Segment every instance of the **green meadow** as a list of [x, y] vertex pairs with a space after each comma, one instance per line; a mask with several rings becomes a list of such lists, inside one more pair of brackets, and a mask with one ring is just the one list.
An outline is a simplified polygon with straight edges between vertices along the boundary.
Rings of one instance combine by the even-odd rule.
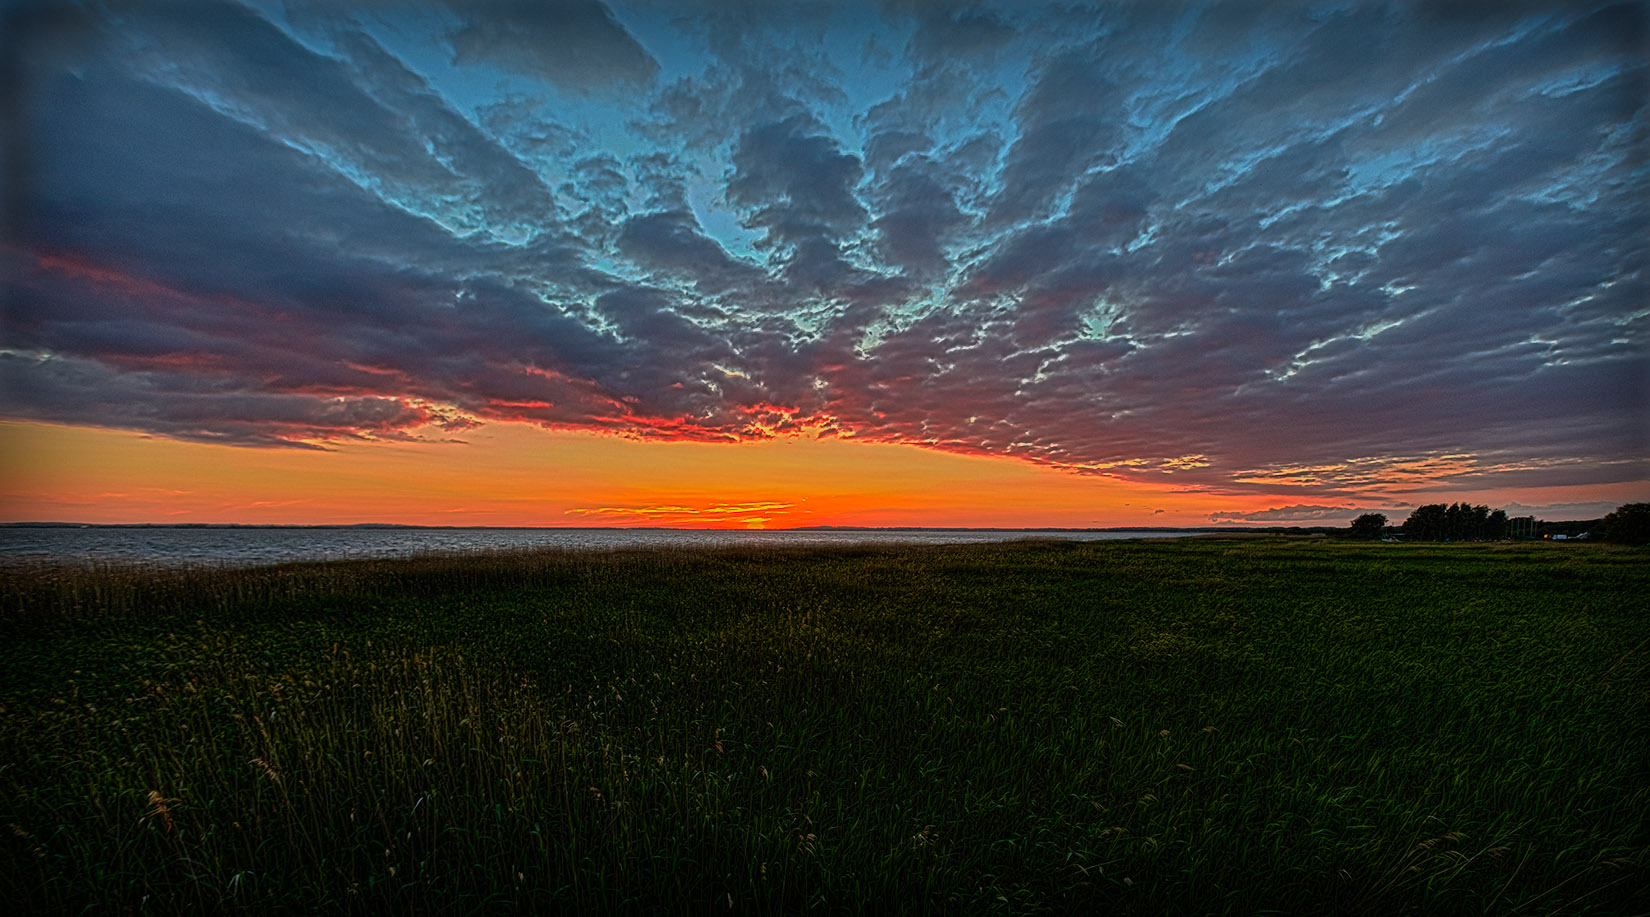
[[174, 572], [108, 567], [9, 567], [0, 577], [0, 897], [16, 913], [124, 912], [593, 913], [1645, 914], [1650, 900], [1650, 552], [1597, 545], [1408, 545], [1258, 537], [940, 547], [537, 553]]

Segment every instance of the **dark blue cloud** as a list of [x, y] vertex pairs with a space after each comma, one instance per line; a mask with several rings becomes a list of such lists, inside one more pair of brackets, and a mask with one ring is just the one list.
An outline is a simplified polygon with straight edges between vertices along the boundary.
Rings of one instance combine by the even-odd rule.
[[448, 438], [467, 425], [510, 419], [644, 437], [738, 440], [808, 428], [1221, 491], [1299, 494], [1291, 509], [1338, 512], [1378, 488], [1643, 481], [1647, 442], [1646, 7], [1638, 3], [1453, 6], [1386, 4], [602, 4], [67, 6], [12, 19], [8, 50], [19, 117], [6, 146], [10, 188], [0, 408], [7, 415], [246, 445], [314, 447], [345, 438]]
[[487, 63], [543, 80], [574, 92], [590, 94], [610, 94], [638, 90], [654, 79], [659, 64], [600, 0], [494, 0], [488, 3], [452, 3], [452, 9], [463, 21], [446, 35], [456, 63]]

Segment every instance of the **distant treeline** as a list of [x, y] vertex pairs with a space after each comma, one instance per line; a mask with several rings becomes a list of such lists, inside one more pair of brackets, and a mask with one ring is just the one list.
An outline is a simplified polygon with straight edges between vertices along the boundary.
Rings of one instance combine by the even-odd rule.
[[1452, 504], [1431, 504], [1417, 507], [1401, 527], [1406, 539], [1429, 541], [1466, 541], [1499, 540], [1507, 536], [1509, 529], [1509, 518], [1503, 509], [1490, 510], [1486, 505], [1475, 505], [1459, 502]]
[[1430, 504], [1417, 507], [1399, 527], [1388, 526], [1388, 517], [1379, 513], [1365, 513], [1351, 523], [1350, 532], [1354, 537], [1377, 538], [1399, 532], [1406, 541], [1478, 541], [1559, 536], [1571, 538], [1583, 536], [1617, 543], [1641, 545], [1650, 543], [1650, 503], [1625, 504], [1601, 519], [1552, 523], [1538, 520], [1532, 517], [1509, 518], [1504, 510], [1460, 502], [1452, 504]]

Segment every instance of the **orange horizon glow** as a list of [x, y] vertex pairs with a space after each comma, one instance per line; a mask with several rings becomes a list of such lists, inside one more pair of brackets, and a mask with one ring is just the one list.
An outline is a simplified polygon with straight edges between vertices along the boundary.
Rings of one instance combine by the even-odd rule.
[[920, 447], [827, 438], [794, 437], [736, 444], [640, 441], [596, 434], [551, 432], [523, 424], [493, 424], [466, 433], [466, 443], [344, 443], [322, 450], [258, 449], [184, 442], [124, 431], [30, 423], [0, 423], [5, 483], [0, 491], [0, 521], [310, 524], [395, 523], [401, 524], [599, 527], [783, 528], [805, 526], [1103, 527], [1154, 524], [1206, 524], [1208, 497], [1061, 471], [1009, 458], [959, 455]]
[[[497, 423], [466, 432], [464, 442], [367, 442], [335, 444], [327, 450], [261, 449], [185, 442], [125, 431], [35, 423], [0, 422], [0, 521], [89, 523], [389, 524], [559, 527], [777, 529], [811, 526], [1007, 528], [1089, 528], [1212, 525], [1211, 512], [1247, 512], [1311, 500], [1294, 493], [1213, 494], [1169, 483], [1154, 486], [1101, 475], [1081, 475], [1008, 457], [965, 455], [914, 446], [801, 436], [735, 444], [636, 440], [583, 432], [554, 432], [523, 424]], [[1521, 491], [1515, 499], [1609, 500], [1619, 488], [1569, 488]], [[1488, 493], [1473, 502], [1505, 502], [1508, 496]]]

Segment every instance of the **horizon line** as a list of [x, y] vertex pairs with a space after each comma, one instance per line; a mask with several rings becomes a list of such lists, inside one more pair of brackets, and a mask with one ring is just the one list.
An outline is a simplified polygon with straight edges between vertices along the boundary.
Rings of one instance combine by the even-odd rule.
[[981, 526], [914, 525], [892, 526], [821, 525], [751, 528], [732, 526], [647, 525], [636, 526], [500, 524], [442, 524], [366, 522], [340, 523], [174, 522], [90, 522], [32, 520], [0, 522], [0, 528], [303, 528], [330, 529], [352, 528], [385, 529], [469, 529], [598, 531], [740, 531], [745, 532], [836, 531], [1017, 531], [1040, 532], [1161, 531], [1241, 530], [1286, 527], [1311, 527], [1336, 528], [1341, 526], [1294, 523], [1244, 524], [1212, 523], [1196, 526], [1117, 525], [1113, 526]]

